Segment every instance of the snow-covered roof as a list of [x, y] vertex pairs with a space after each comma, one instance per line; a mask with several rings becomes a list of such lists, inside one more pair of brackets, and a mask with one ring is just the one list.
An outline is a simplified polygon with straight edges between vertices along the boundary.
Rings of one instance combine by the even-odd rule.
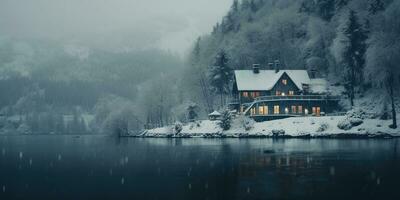
[[321, 78], [318, 78], [314, 79], [310, 79], [310, 84], [309, 86], [310, 92], [317, 94], [321, 94], [326, 93], [328, 88], [328, 84], [327, 80]]
[[217, 111], [213, 111], [213, 112], [208, 115], [210, 116], [221, 116], [221, 114]]
[[253, 70], [235, 70], [235, 74], [237, 86], [239, 91], [248, 90], [254, 90], [258, 91], [271, 90], [279, 79], [285, 73], [290, 77], [298, 88], [302, 91], [302, 84], [310, 84], [310, 79], [308, 74], [306, 70], [280, 70], [276, 74], [275, 70], [260, 70], [259, 73], [254, 73]]

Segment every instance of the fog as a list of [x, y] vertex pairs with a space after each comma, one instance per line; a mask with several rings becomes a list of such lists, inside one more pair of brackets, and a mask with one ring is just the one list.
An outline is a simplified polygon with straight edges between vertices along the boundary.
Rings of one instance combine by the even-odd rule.
[[229, 8], [232, 0], [124, 0], [0, 0], [0, 35], [21, 39], [44, 39], [104, 48], [130, 48], [137, 49], [158, 48], [174, 52], [183, 55], [193, 42], [196, 37], [211, 31], [212, 27], [226, 12]]

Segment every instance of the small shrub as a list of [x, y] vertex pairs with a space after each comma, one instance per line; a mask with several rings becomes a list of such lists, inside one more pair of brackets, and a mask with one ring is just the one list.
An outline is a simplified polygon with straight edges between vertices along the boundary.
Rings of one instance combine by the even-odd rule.
[[337, 126], [339, 129], [345, 130], [349, 130], [353, 127], [352, 126], [348, 119], [343, 119], [345, 120], [340, 121]]
[[349, 120], [350, 124], [354, 127], [354, 126], [358, 126], [362, 124], [363, 122], [363, 120], [359, 118], [350, 118]]
[[374, 116], [365, 112], [364, 110], [359, 108], [360, 109], [355, 109], [348, 111], [346, 115], [348, 119], [349, 118], [354, 118], [365, 119], [374, 118]]
[[327, 123], [321, 123], [317, 130], [317, 132], [323, 132], [327, 130], [329, 126]]
[[281, 129], [277, 130], [276, 129], [272, 130], [272, 134], [274, 137], [278, 137], [283, 136], [285, 135], [285, 131]]
[[242, 115], [240, 115], [237, 119], [244, 129], [244, 130], [248, 131], [252, 129], [254, 126], [255, 121], [252, 119], [246, 116]]
[[173, 131], [175, 135], [181, 133], [181, 132], [183, 128], [183, 127], [182, 123], [178, 122], [176, 122], [173, 126]]

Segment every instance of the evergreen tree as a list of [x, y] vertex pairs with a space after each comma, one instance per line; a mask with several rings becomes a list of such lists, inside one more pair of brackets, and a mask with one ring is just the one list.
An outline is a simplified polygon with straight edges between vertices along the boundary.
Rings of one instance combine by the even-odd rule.
[[370, 14], [374, 15], [378, 13], [379, 12], [384, 10], [384, 2], [381, 0], [369, 0], [368, 10]]
[[363, 74], [363, 68], [365, 64], [366, 41], [367, 37], [366, 34], [358, 20], [356, 13], [352, 10], [350, 10], [349, 14], [344, 22], [340, 28], [338, 37], [336, 40], [338, 48], [336, 51], [338, 51], [337, 59], [344, 69], [344, 78], [346, 82], [345, 86], [350, 100], [351, 106], [354, 106], [355, 88], [356, 87], [361, 85], [363, 80], [362, 76]]
[[192, 65], [194, 65], [198, 64], [198, 63], [200, 60], [200, 54], [201, 50], [200, 46], [201, 42], [201, 37], [198, 37], [196, 41], [195, 45], [193, 49], [192, 56]]
[[332, 17], [334, 15], [335, 7], [335, 1], [333, 0], [317, 0], [317, 5], [316, 3], [317, 11], [317, 15], [319, 16], [323, 19], [329, 21]]
[[250, 3], [250, 8], [252, 12], [257, 12], [258, 8], [256, 3], [255, 0], [251, 0]]
[[227, 54], [222, 48], [218, 53], [215, 59], [214, 66], [211, 66], [210, 71], [209, 69], [210, 83], [211, 85], [214, 89], [220, 96], [221, 104], [221, 108], [224, 104], [224, 95], [228, 93], [229, 91], [229, 84], [232, 78], [232, 70], [228, 65], [229, 59]]
[[234, 0], [232, 6], [231, 5], [231, 10], [236, 13], [236, 11], [237, 13], [239, 9], [239, 5], [238, 0]]
[[231, 126], [232, 116], [229, 110], [228, 109], [224, 110], [221, 114], [221, 121], [219, 123], [220, 127], [224, 130], [229, 130]]
[[249, 0], [242, 0], [241, 6], [241, 10], [244, 11], [249, 9], [250, 8], [250, 4]]
[[188, 115], [188, 119], [190, 122], [195, 121], [195, 120], [198, 116], [197, 112], [198, 106], [195, 104], [190, 104], [187, 108]]
[[315, 12], [315, 8], [316, 6], [315, 1], [305, 0], [303, 0], [301, 4], [300, 3], [300, 7], [299, 11], [301, 12], [308, 13], [308, 14], [313, 13]]
[[399, 40], [400, 30], [400, 23], [399, 21], [400, 13], [398, 9], [400, 6], [400, 2], [395, 2], [393, 6], [388, 7], [382, 15], [373, 22], [372, 27], [371, 35], [368, 41], [369, 46], [366, 55], [367, 63], [365, 71], [366, 76], [370, 81], [373, 84], [379, 88], [382, 88], [385, 95], [391, 101], [391, 111], [393, 123], [390, 127], [393, 128], [397, 128], [397, 118], [395, 98], [398, 94], [395, 94], [399, 91], [400, 71], [400, 44]]

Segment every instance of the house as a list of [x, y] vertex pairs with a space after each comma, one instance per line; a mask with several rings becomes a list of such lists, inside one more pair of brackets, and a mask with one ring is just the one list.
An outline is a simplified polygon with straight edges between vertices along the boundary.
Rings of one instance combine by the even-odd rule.
[[242, 114], [251, 116], [257, 121], [263, 121], [267, 120], [298, 116], [305, 116], [309, 115], [318, 116], [333, 112], [338, 108], [339, 97], [329, 95], [327, 89], [327, 82], [325, 79], [310, 77], [307, 70], [279, 70], [279, 62], [276, 62], [274, 69], [265, 70], [261, 70], [258, 64], [254, 64], [252, 70], [234, 70], [234, 83], [232, 89], [232, 99], [230, 107]]

